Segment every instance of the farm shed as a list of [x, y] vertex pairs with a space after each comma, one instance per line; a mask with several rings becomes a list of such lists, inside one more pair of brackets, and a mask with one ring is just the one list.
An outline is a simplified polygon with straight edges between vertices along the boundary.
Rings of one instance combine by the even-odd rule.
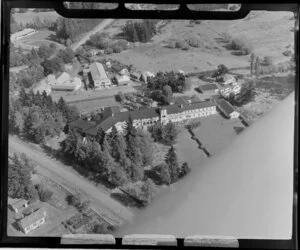
[[8, 203], [10, 208], [16, 213], [17, 213], [21, 211], [27, 207], [28, 207], [28, 201], [27, 201], [23, 199], [14, 199], [8, 198]]
[[238, 118], [240, 114], [238, 113], [230, 103], [223, 99], [220, 99], [215, 101], [218, 108], [226, 118], [232, 119], [234, 118]]
[[126, 85], [130, 83], [130, 79], [129, 76], [125, 75], [119, 76], [120, 75], [116, 75], [115, 78], [117, 82], [118, 85]]
[[218, 92], [218, 86], [216, 84], [212, 83], [211, 84], [207, 84], [199, 86], [198, 89], [201, 93], [206, 94], [214, 94]]

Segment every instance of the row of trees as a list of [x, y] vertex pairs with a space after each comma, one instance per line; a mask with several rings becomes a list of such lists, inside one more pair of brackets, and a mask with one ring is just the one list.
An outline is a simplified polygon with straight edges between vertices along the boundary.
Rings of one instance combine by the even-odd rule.
[[44, 143], [47, 136], [52, 137], [60, 135], [64, 128], [66, 123], [74, 120], [79, 117], [79, 110], [74, 106], [68, 106], [62, 97], [57, 103], [53, 101], [51, 96], [47, 96], [45, 90], [41, 95], [38, 91], [36, 94], [32, 91], [28, 93], [22, 88], [19, 94], [19, 98], [15, 100], [10, 97], [9, 114], [9, 131], [24, 136], [30, 140], [37, 143]]
[[129, 41], [134, 42], [141, 42], [145, 43], [150, 41], [152, 37], [156, 34], [156, 21], [152, 20], [144, 20], [140, 22], [133, 22], [131, 21], [126, 23], [126, 24], [123, 28], [123, 33], [124, 35]]

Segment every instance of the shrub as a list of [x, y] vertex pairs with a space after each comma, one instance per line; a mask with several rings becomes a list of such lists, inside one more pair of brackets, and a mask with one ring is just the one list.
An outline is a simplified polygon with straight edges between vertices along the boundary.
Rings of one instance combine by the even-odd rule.
[[268, 56], [265, 56], [263, 60], [263, 64], [266, 66], [268, 66], [273, 65], [273, 61], [272, 57]]
[[201, 43], [200, 39], [198, 37], [194, 36], [193, 36], [191, 37], [190, 37], [186, 39], [185, 40], [189, 46], [197, 48], [200, 47]]
[[179, 40], [175, 41], [175, 47], [177, 48], [184, 49], [188, 49], [189, 45], [183, 40]]
[[289, 50], [287, 50], [282, 53], [284, 56], [291, 56], [292, 52]]
[[40, 184], [41, 185], [38, 185], [37, 189], [40, 201], [46, 202], [50, 200], [53, 194], [54, 193], [50, 190], [45, 188], [45, 186]]

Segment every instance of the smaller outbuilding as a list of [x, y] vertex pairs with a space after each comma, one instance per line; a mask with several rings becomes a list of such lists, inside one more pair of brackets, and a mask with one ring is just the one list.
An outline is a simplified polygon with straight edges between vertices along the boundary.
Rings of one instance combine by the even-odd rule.
[[217, 85], [213, 83], [209, 84], [201, 85], [198, 87], [198, 89], [202, 94], [214, 94], [218, 93], [218, 89], [219, 90]]
[[140, 74], [136, 72], [132, 72], [130, 75], [131, 79], [137, 81], [140, 79], [141, 75]]
[[152, 72], [146, 71], [145, 72], [141, 74], [140, 80], [145, 82], [146, 84], [148, 80], [148, 77], [155, 77], [155, 76]]
[[240, 115], [234, 108], [230, 103], [223, 99], [216, 99], [215, 102], [217, 106], [220, 111], [225, 117], [229, 119], [238, 118]]
[[22, 211], [23, 210], [28, 207], [28, 201], [27, 201], [24, 199], [14, 199], [8, 198], [8, 203], [10, 208], [16, 213], [18, 213]]
[[130, 82], [130, 77], [126, 75], [120, 75], [122, 76], [116, 75], [115, 78], [118, 85], [128, 85]]

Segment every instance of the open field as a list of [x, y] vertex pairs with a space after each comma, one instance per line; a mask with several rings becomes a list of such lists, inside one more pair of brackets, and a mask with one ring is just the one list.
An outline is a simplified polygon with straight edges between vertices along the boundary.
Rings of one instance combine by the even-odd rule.
[[36, 46], [38, 47], [44, 44], [45, 45], [49, 46], [52, 42], [53, 43], [60, 49], [66, 48], [65, 47], [65, 46], [61, 44], [51, 40], [51, 39], [55, 34], [54, 32], [47, 30], [40, 30], [33, 34], [20, 39], [15, 42], [15, 46], [20, 46], [25, 48], [23, 49], [28, 49], [31, 45], [31, 47]]
[[[196, 169], [201, 167], [201, 165], [205, 163], [208, 159], [204, 153], [203, 151], [198, 148], [198, 144], [193, 140], [192, 141], [191, 136], [187, 129], [182, 129], [178, 137], [175, 147], [177, 151], [178, 158], [180, 163], [187, 162], [192, 171], [191, 173]], [[208, 118], [204, 118], [203, 120], [207, 119]], [[205, 134], [207, 131], [204, 130]]]
[[41, 21], [45, 20], [49, 20], [55, 22], [59, 16], [55, 11], [43, 12], [39, 12], [27, 11], [29, 12], [21, 13], [17, 13], [13, 14], [13, 16], [15, 19], [17, 23], [21, 23], [25, 25], [27, 23], [31, 23], [34, 19], [38, 17]]
[[206, 118], [201, 120], [201, 125], [197, 128], [193, 130], [196, 136], [200, 141], [207, 149], [212, 156], [220, 152], [223, 148], [230, 147], [231, 141], [235, 138], [237, 134], [241, 132], [245, 127], [238, 118], [230, 120], [224, 118], [218, 114]]
[[[154, 72], [181, 69], [187, 72], [202, 71], [204, 70], [215, 69], [218, 64], [225, 64], [228, 68], [237, 67], [249, 66], [249, 56], [238, 55], [232, 51], [227, 49], [223, 39], [223, 33], [227, 33], [231, 36], [244, 38], [248, 43], [252, 45], [256, 54], [262, 57], [267, 56], [272, 56], [275, 61], [281, 61], [286, 59], [282, 54], [286, 49], [287, 45], [293, 47], [294, 39], [292, 29], [294, 25], [293, 14], [288, 12], [265, 12], [253, 11], [249, 16], [242, 20], [222, 21], [203, 21], [199, 24], [192, 24], [188, 21], [160, 21], [158, 26], [160, 26], [158, 34], [154, 36], [151, 42], [142, 45], [138, 43], [134, 44], [135, 48], [116, 54], [108, 55], [105, 57], [116, 59], [123, 63], [131, 62], [140, 71], [149, 70]], [[191, 48], [186, 51], [180, 49], [166, 48], [166, 44], [171, 40], [182, 38], [188, 38], [193, 36], [197, 37], [200, 43], [198, 48]], [[121, 32], [121, 28], [125, 22], [121, 20], [105, 30], [112, 36]]]

